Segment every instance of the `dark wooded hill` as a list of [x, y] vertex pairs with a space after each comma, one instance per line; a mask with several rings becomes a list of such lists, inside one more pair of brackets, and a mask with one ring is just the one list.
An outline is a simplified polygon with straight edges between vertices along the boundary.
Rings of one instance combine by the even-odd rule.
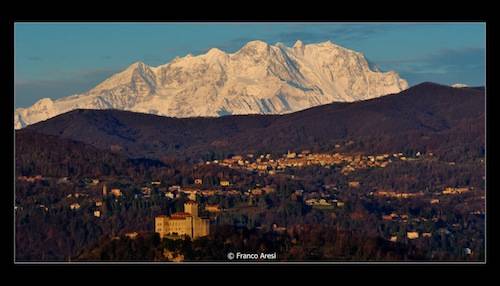
[[131, 157], [161, 158], [170, 156], [187, 157], [195, 159], [238, 153], [266, 152], [279, 153], [295, 150], [309, 149], [313, 151], [331, 150], [336, 143], [343, 146], [338, 151], [361, 151], [366, 153], [408, 151], [427, 151], [454, 157], [484, 154], [485, 126], [485, 97], [483, 88], [456, 88], [430, 83], [423, 83], [399, 93], [365, 101], [349, 103], [334, 103], [284, 115], [245, 115], [214, 118], [173, 118], [116, 110], [75, 110], [27, 127], [16, 132], [32, 131], [87, 143], [101, 149], [119, 152]]
[[30, 130], [22, 130], [16, 133], [15, 143], [16, 145], [16, 175], [20, 176], [24, 175], [31, 176], [40, 174], [51, 177], [79, 177], [112, 176], [123, 175], [127, 172], [132, 173], [145, 169], [151, 166], [158, 167], [163, 167], [166, 165], [161, 162], [148, 159], [131, 159], [121, 154], [116, 154], [107, 150], [101, 150], [88, 144], [68, 139], [61, 138], [57, 136], [38, 133]]

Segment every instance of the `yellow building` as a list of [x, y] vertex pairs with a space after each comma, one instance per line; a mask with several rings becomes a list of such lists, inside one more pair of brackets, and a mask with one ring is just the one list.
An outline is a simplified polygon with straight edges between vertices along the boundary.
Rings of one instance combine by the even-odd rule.
[[359, 188], [360, 184], [358, 181], [350, 181], [349, 183], [348, 181], [348, 186], [351, 188]]
[[121, 190], [119, 189], [112, 189], [111, 192], [115, 197], [120, 197], [122, 194]]
[[465, 187], [461, 188], [458, 188], [446, 187], [443, 191], [442, 193], [446, 195], [462, 194], [469, 191], [469, 188]]
[[415, 239], [419, 238], [419, 233], [415, 231], [411, 231], [413, 232], [407, 232], [407, 238], [410, 239]]
[[172, 214], [170, 217], [163, 215], [155, 217], [155, 232], [159, 233], [161, 238], [162, 238], [168, 235], [180, 235], [178, 236], [186, 235], [193, 239], [209, 235], [209, 221], [210, 220], [198, 217], [198, 204], [194, 201], [187, 201], [184, 205], [184, 212], [179, 212]]

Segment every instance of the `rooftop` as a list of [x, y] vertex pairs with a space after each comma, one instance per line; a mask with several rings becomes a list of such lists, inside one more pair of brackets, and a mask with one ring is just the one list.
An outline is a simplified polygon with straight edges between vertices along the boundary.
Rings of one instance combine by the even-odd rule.
[[189, 217], [193, 216], [189, 213], [183, 212], [176, 212], [171, 215], [171, 219], [184, 219], [188, 217]]

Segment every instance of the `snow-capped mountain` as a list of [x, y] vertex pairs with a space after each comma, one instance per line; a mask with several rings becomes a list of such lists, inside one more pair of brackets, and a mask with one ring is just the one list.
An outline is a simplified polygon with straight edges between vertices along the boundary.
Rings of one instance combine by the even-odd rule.
[[174, 117], [217, 116], [232, 114], [283, 114], [337, 101], [348, 102], [368, 99], [404, 90], [409, 86], [395, 71], [381, 72], [377, 69], [373, 69], [362, 54], [328, 42], [307, 45], [298, 40], [292, 47], [287, 47], [280, 43], [273, 45], [260, 41], [251, 41], [234, 53], [227, 53], [215, 48], [202, 55], [179, 57], [164, 65], [152, 67], [140, 62], [134, 63], [123, 71], [112, 76], [87, 92], [55, 100], [47, 98], [41, 99], [29, 108], [18, 108], [15, 112], [15, 128], [17, 129], [75, 109], [119, 109]]
[[458, 88], [463, 88], [468, 87], [468, 85], [461, 83], [454, 83], [456, 84], [452, 84], [451, 87]]

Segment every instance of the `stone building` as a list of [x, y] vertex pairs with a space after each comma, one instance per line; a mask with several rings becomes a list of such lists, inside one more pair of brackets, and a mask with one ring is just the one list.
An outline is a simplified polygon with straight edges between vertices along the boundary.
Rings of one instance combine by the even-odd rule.
[[193, 239], [209, 235], [209, 220], [198, 216], [198, 204], [194, 201], [189, 200], [184, 205], [184, 212], [178, 212], [168, 216], [163, 215], [155, 217], [155, 232], [159, 233], [160, 237], [162, 238], [168, 235], [177, 235], [181, 236], [186, 235]]

